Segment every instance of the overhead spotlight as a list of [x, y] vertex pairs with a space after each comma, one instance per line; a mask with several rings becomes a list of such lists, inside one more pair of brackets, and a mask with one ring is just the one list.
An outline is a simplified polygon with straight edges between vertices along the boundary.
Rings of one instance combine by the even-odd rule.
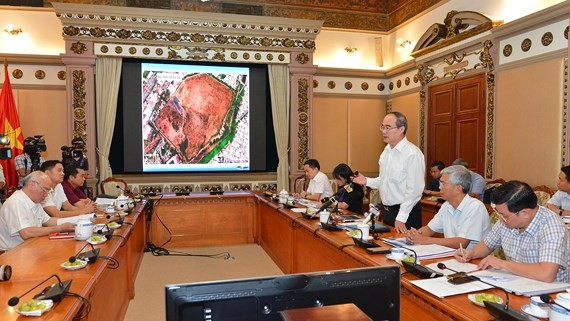
[[348, 54], [352, 54], [357, 51], [358, 51], [358, 49], [354, 47], [346, 47], [345, 50]]
[[4, 32], [9, 33], [11, 35], [17, 35], [23, 32], [21, 28], [18, 28], [11, 25], [6, 25]]

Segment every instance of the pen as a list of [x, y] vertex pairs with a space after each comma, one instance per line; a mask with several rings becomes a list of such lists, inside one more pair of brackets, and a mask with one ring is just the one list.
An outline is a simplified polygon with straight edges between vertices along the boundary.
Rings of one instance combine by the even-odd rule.
[[460, 252], [462, 257], [464, 258], [464, 253], [462, 245], [462, 243], [460, 243]]

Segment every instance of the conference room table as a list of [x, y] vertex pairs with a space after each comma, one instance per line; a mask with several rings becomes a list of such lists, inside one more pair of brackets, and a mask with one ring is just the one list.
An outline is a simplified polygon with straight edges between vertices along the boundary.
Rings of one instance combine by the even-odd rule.
[[[0, 320], [21, 320], [15, 309], [7, 306], [7, 302], [11, 297], [20, 295], [51, 275], [56, 274], [63, 280], [73, 280], [69, 291], [87, 298], [91, 303], [91, 310], [86, 320], [123, 320], [129, 302], [135, 295], [134, 283], [147, 241], [169, 248], [196, 246], [244, 244], [259, 244], [285, 274], [391, 265], [397, 264], [383, 255], [368, 255], [364, 249], [353, 246], [353, 240], [343, 231], [332, 232], [321, 229], [318, 220], [309, 220], [258, 192], [227, 192], [222, 195], [210, 195], [206, 193], [194, 193], [184, 196], [162, 196], [140, 202], [124, 220], [134, 225], [124, 225], [114, 233], [125, 237], [112, 237], [108, 242], [95, 246], [101, 249], [100, 255], [111, 256], [119, 262], [118, 269], [109, 269], [109, 262], [100, 258], [82, 270], [66, 271], [59, 265], [79, 251], [85, 242], [72, 239], [50, 240], [47, 236], [31, 239], [0, 256], [0, 265], [10, 264], [14, 271], [11, 281], [0, 281]], [[487, 320], [491, 318], [487, 310], [468, 301], [467, 294], [451, 296], [441, 299], [417, 287], [411, 283], [416, 277], [406, 272], [401, 279], [401, 320]], [[81, 310], [81, 300], [67, 296], [48, 312], [34, 320], [72, 320]], [[511, 295], [510, 305], [519, 309], [529, 302], [529, 298]], [[25, 302], [43, 287], [55, 283], [57, 279], [53, 278], [21, 299]], [[504, 298], [504, 293], [496, 288], [484, 291]], [[424, 260], [422, 264], [434, 263], [438, 260]], [[391, 232], [380, 236], [385, 237], [395, 234]], [[379, 241], [375, 241], [380, 245], [389, 246]]]
[[[59, 266], [76, 254], [87, 243], [73, 238], [51, 239], [47, 236], [32, 238], [0, 256], [0, 265], [11, 265], [13, 273], [10, 280], [0, 282], [0, 321], [19, 320], [72, 320], [82, 311], [82, 301], [78, 298], [67, 294], [60, 303], [55, 303], [51, 310], [38, 317], [25, 317], [18, 314], [15, 307], [9, 307], [7, 302], [10, 298], [20, 296], [55, 273], [62, 281], [71, 280], [69, 292], [82, 296], [90, 301], [90, 312], [85, 320], [123, 320], [129, 301], [135, 294], [134, 284], [146, 244], [146, 219], [147, 201], [143, 200], [137, 204], [123, 220], [128, 223], [114, 230], [113, 236], [103, 244], [93, 246], [100, 249], [99, 258], [80, 270], [67, 270]], [[22, 298], [20, 304], [27, 302], [44, 288], [58, 282], [57, 278], [53, 277]], [[101, 256], [113, 257], [119, 265], [114, 269], [112, 264]], [[96, 223], [107, 223], [107, 218], [97, 218]], [[88, 251], [92, 248], [88, 245], [83, 251]]]
[[[150, 241], [156, 244], [167, 242], [166, 247], [215, 245], [252, 243], [259, 244], [281, 270], [285, 274], [355, 268], [360, 267], [392, 265], [397, 264], [382, 254], [376, 255], [368, 255], [364, 249], [353, 246], [353, 240], [344, 231], [332, 232], [321, 229], [318, 220], [310, 220], [265, 196], [263, 192], [227, 192], [222, 195], [210, 195], [206, 193], [194, 193], [187, 196], [163, 197], [159, 202], [155, 201], [155, 216], [161, 220], [154, 219], [151, 223]], [[451, 296], [441, 299], [417, 287], [411, 283], [416, 277], [406, 272], [401, 278], [401, 320], [487, 320], [492, 319], [486, 309], [475, 305], [468, 300], [467, 294]], [[510, 304], [519, 309], [525, 304], [529, 303], [529, 298], [511, 295]], [[501, 290], [491, 289], [485, 293], [492, 293], [504, 298], [504, 294]], [[423, 260], [422, 264], [434, 263], [439, 260]], [[379, 236], [386, 237], [394, 235], [393, 231]], [[380, 245], [389, 246], [380, 241], [375, 241]], [[182, 220], [182, 215], [193, 219]], [[437, 202], [433, 202], [433, 208], [437, 209]], [[438, 261], [451, 259], [443, 258]]]

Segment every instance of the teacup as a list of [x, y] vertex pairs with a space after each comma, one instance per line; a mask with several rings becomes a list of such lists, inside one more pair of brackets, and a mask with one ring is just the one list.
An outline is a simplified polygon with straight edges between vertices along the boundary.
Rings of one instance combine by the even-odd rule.
[[397, 260], [402, 260], [404, 257], [404, 249], [402, 248], [396, 248], [396, 247], [391, 249], [391, 255], [392, 259]]
[[534, 296], [532, 297], [531, 298], [530, 305], [530, 309], [535, 315], [540, 317], [541, 316], [547, 317], [549, 315], [550, 309], [550, 305], [542, 301], [539, 296]]
[[96, 232], [103, 231], [103, 229], [104, 229], [106, 225], [104, 224], [96, 224], [94, 227], [94, 231]]

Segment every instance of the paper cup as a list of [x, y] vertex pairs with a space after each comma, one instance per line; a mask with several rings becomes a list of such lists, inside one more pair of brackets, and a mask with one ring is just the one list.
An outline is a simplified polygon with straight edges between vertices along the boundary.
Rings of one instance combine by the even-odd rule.
[[319, 218], [321, 223], [328, 223], [330, 216], [330, 212], [326, 211], [322, 211], [324, 212], [321, 212]]
[[361, 225], [357, 225], [357, 227], [361, 232], [361, 238], [364, 240], [368, 240], [369, 236], [369, 232], [370, 226], [367, 224], [359, 224]]
[[395, 260], [402, 260], [404, 257], [404, 249], [400, 248], [392, 248], [391, 251], [391, 257]]

